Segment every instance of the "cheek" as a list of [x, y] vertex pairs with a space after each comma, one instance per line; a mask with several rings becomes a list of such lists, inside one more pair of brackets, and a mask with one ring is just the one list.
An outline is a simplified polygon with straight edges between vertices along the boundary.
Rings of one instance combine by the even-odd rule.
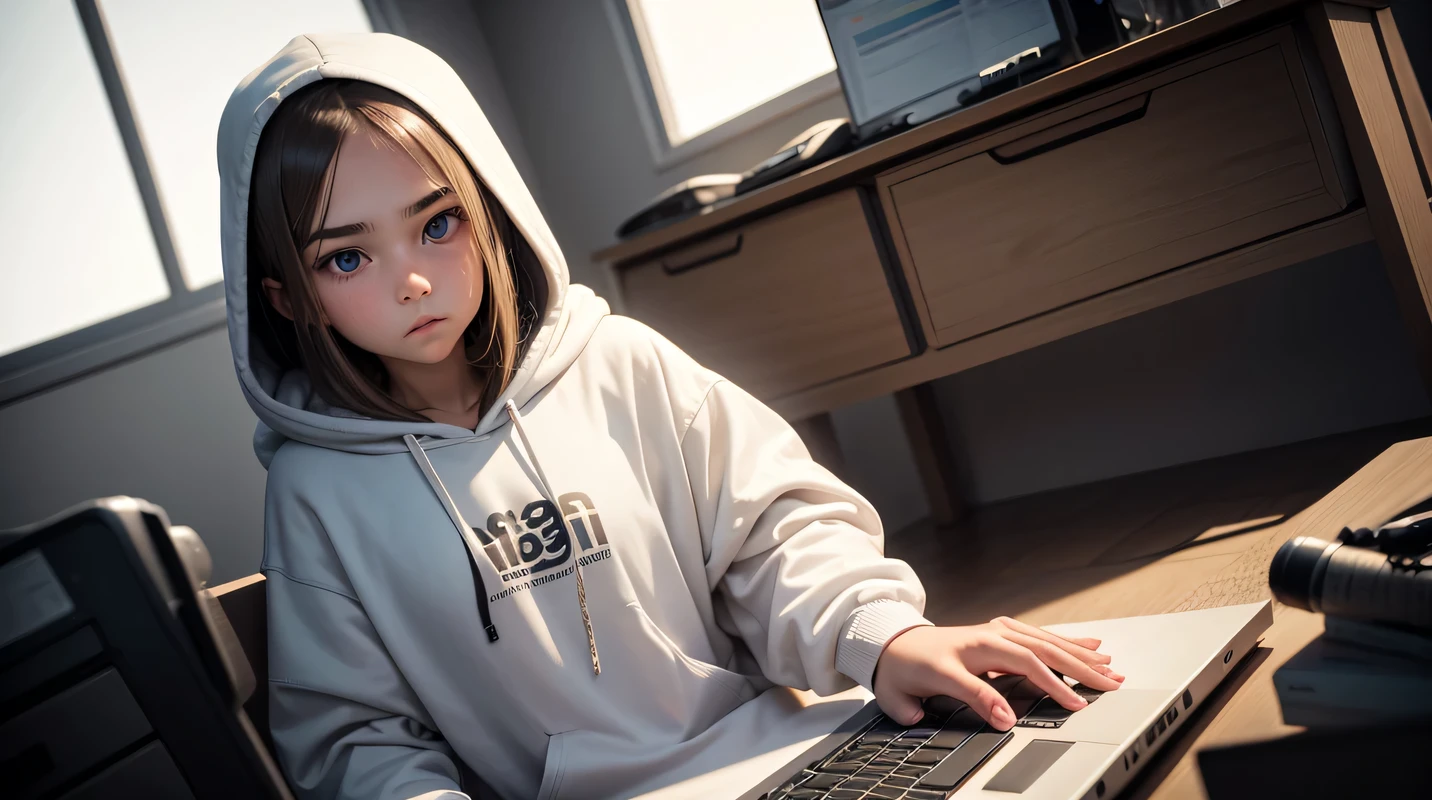
[[364, 280], [365, 276], [359, 276], [347, 281], [321, 280], [317, 282], [317, 292], [324, 311], [333, 327], [348, 340], [365, 349], [372, 350], [368, 342], [381, 328], [384, 313], [389, 310], [382, 302], [381, 293], [372, 280]]
[[439, 274], [444, 275], [446, 293], [463, 298], [470, 302], [474, 312], [481, 301], [484, 289], [484, 272], [481, 259], [474, 250], [454, 245], [442, 248], [435, 261]]

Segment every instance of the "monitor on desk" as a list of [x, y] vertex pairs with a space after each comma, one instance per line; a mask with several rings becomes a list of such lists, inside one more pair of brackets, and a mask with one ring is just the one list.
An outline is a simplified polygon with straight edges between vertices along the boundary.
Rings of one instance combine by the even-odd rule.
[[1052, 0], [819, 0], [820, 10], [858, 137], [867, 138], [885, 130], [901, 128], [946, 113], [980, 96], [983, 87], [998, 79], [1052, 64], [1058, 59], [1064, 39]]

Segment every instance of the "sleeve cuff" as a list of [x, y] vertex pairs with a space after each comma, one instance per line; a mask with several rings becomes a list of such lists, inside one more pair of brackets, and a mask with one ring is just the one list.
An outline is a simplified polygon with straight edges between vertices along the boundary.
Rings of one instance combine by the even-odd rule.
[[934, 625], [913, 606], [905, 602], [882, 599], [857, 608], [845, 623], [836, 651], [836, 669], [873, 693], [873, 676], [880, 657], [889, 641], [911, 628]]

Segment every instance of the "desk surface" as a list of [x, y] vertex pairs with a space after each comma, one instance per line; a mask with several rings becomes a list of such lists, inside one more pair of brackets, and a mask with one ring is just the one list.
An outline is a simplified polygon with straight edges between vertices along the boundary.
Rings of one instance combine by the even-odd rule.
[[[947, 624], [977, 622], [1005, 612], [1036, 624], [1163, 613], [1267, 600], [1267, 572], [1273, 554], [1287, 539], [1304, 534], [1331, 540], [1344, 525], [1375, 526], [1432, 495], [1432, 438], [1409, 440], [1382, 449], [1398, 431], [1352, 435], [1180, 468], [995, 507], [965, 523], [973, 544], [951, 545], [956, 536], [923, 537], [914, 532], [891, 539], [891, 552], [913, 560], [930, 590], [930, 617]], [[1283, 724], [1272, 681], [1273, 671], [1322, 631], [1322, 617], [1280, 605], [1259, 650], [1221, 688], [1192, 724], [1146, 771], [1129, 796], [1162, 800], [1204, 797], [1194, 753], [1199, 748], [1274, 737], [1300, 730]], [[1345, 480], [1328, 491], [1329, 475], [1340, 471]]]

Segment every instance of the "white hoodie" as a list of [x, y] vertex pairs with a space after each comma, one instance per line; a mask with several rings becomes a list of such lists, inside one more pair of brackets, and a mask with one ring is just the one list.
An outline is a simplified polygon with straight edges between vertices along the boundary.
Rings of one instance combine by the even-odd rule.
[[[426, 49], [393, 35], [300, 36], [238, 85], [223, 115], [219, 135], [224, 263], [231, 345], [241, 389], [260, 420], [254, 446], [268, 473], [263, 571], [267, 578], [272, 731], [280, 764], [300, 797], [460, 798], [466, 766], [504, 798], [580, 798], [682, 793], [683, 781], [801, 739], [859, 707], [884, 644], [896, 633], [923, 623], [923, 589], [906, 563], [884, 558], [880, 520], [865, 500], [812, 460], [798, 437], [779, 416], [638, 322], [615, 315], [587, 287], [570, 285], [563, 257], [531, 196], [472, 96], [449, 66]], [[408, 96], [441, 125], [519, 227], [540, 260], [547, 305], [510, 386], [475, 428], [369, 419], [322, 403], [301, 370], [281, 374], [250, 338], [246, 278], [248, 193], [254, 153], [263, 126], [283, 99], [313, 81], [338, 78], [367, 80]], [[811, 724], [810, 706], [856, 686], [839, 708]]]

